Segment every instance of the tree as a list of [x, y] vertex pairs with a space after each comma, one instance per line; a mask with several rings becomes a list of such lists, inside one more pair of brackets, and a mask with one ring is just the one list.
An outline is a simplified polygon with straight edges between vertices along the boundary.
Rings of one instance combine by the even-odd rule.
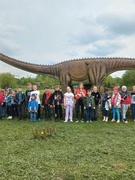
[[16, 87], [17, 83], [16, 85], [16, 78], [10, 73], [1, 73], [0, 76], [0, 87], [3, 88], [12, 87], [12, 88]]
[[130, 87], [134, 85], [135, 85], [135, 70], [128, 70], [123, 74], [122, 79], [123, 86], [124, 85], [128, 86], [126, 87]]
[[103, 84], [104, 87], [112, 88], [113, 87], [115, 83], [114, 80], [112, 76], [107, 76], [104, 81]]

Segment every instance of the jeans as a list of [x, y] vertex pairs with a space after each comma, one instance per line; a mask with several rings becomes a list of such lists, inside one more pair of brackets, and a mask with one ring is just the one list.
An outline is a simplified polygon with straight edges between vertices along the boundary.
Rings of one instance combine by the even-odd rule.
[[2, 117], [2, 105], [0, 103], [0, 120]]
[[119, 108], [112, 106], [113, 118], [115, 120], [117, 114], [117, 120], [120, 120], [120, 115]]
[[91, 107], [87, 107], [86, 110], [86, 121], [92, 121], [92, 108]]
[[2, 106], [2, 116], [4, 116], [5, 117], [7, 113], [7, 105], [4, 103]]
[[132, 112], [132, 117], [135, 121], [135, 104], [131, 104]]
[[36, 119], [36, 112], [30, 112], [30, 121], [34, 121], [35, 123]]
[[122, 119], [125, 120], [126, 119], [126, 115], [128, 108], [128, 104], [123, 104], [121, 105], [122, 115]]

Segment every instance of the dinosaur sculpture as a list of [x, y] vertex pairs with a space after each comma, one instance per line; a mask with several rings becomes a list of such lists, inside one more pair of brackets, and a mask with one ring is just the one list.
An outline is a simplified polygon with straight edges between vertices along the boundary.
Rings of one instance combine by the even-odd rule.
[[53, 76], [59, 79], [61, 86], [64, 91], [67, 85], [71, 86], [78, 82], [82, 81], [85, 84], [97, 85], [100, 89], [102, 83], [103, 83], [105, 77], [114, 72], [120, 70], [134, 69], [135, 67], [135, 58], [97, 58], [77, 59], [63, 62], [53, 65], [41, 65], [29, 63], [17, 60], [7, 56], [0, 53], [0, 60], [8, 64], [26, 71], [38, 74], [48, 74]]

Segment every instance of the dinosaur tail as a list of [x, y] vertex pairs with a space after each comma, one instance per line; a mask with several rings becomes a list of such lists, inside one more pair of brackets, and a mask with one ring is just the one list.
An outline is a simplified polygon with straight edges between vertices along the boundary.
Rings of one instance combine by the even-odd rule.
[[7, 56], [0, 53], [0, 60], [3, 61], [3, 62], [15, 67], [16, 67], [23, 70], [37, 74], [37, 73], [40, 74], [46, 74], [50, 75], [58, 77], [57, 76], [56, 71], [56, 67], [52, 65], [41, 65], [29, 63], [22, 61], [17, 60], [13, 58]]

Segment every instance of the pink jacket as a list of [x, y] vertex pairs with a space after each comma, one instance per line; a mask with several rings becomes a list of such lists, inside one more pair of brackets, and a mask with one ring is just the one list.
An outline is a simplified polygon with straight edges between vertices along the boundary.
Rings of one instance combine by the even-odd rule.
[[[115, 96], [114, 92], [111, 99], [111, 102], [113, 102], [113, 97], [114, 99], [115, 97], [114, 106], [115, 107], [121, 108], [121, 97], [120, 93], [117, 93], [116, 99]], [[112, 103], [112, 105], [113, 105], [113, 104]]]

